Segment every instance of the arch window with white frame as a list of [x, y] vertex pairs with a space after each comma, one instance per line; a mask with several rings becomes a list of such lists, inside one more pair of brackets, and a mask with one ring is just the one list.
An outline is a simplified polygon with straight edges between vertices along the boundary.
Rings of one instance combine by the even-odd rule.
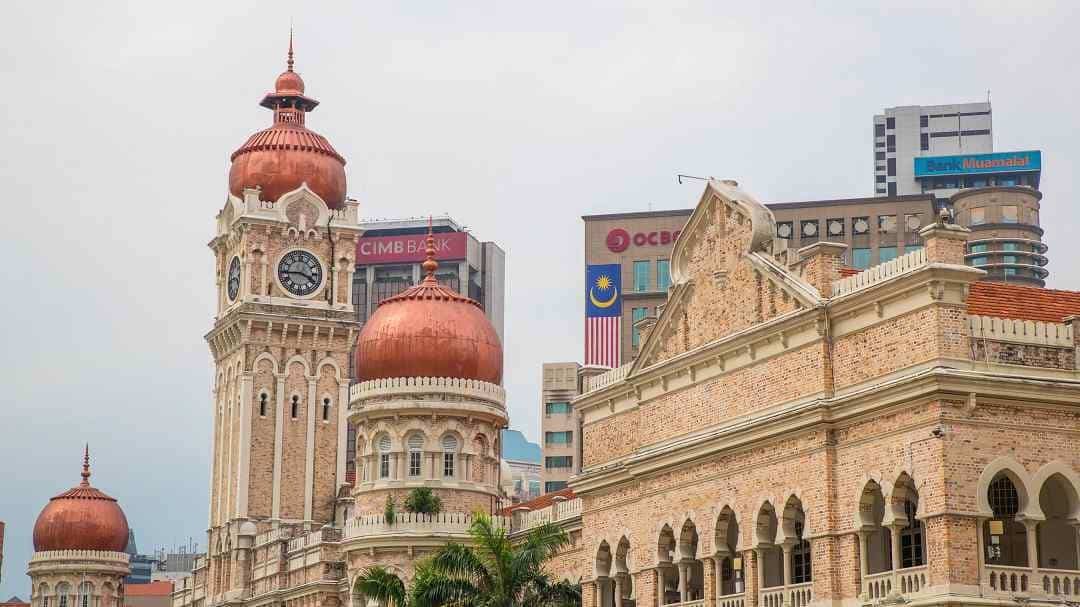
[[331, 399], [328, 397], [324, 397], [322, 404], [322, 422], [329, 422], [330, 418], [331, 404]]
[[93, 585], [87, 581], [81, 583], [78, 588], [78, 607], [90, 607], [91, 599], [93, 592]]
[[44, 583], [39, 585], [38, 592], [38, 598], [37, 605], [40, 607], [49, 607], [50, 603], [48, 594], [49, 590], [48, 585]]
[[70, 586], [65, 582], [60, 582], [56, 587], [57, 603], [58, 607], [71, 607], [69, 602]]
[[1027, 552], [1027, 529], [1016, 517], [1021, 510], [1022, 496], [1013, 481], [1006, 473], [1001, 472], [989, 484], [987, 492], [988, 502], [994, 517], [984, 523], [984, 540], [988, 564], [1027, 567], [1028, 563]]
[[390, 453], [391, 447], [391, 440], [388, 435], [384, 434], [379, 438], [378, 446], [379, 454], [379, 479], [387, 479], [391, 477]]
[[408, 439], [408, 475], [411, 477], [420, 477], [422, 468], [422, 453], [424, 445], [424, 436], [419, 433], [414, 433]]
[[456, 437], [452, 435], [447, 435], [442, 438], [443, 458], [443, 478], [454, 478], [456, 470], [455, 467], [455, 456], [458, 449], [458, 442]]

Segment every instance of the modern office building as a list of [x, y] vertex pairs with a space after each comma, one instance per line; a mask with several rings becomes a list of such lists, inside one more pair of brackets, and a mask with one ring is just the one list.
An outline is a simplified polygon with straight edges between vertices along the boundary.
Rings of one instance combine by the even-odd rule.
[[[360, 224], [363, 231], [356, 248], [356, 271], [353, 277], [353, 301], [359, 322], [364, 323], [383, 300], [419, 283], [423, 276], [422, 265], [430, 218], [420, 218], [364, 221]], [[496, 243], [481, 241], [452, 218], [444, 216], [430, 219], [436, 240], [436, 254], [439, 264], [439, 283], [479, 302], [502, 340], [504, 319], [505, 253]]]
[[124, 579], [124, 583], [127, 585], [147, 584], [151, 582], [153, 573], [157, 566], [156, 560], [153, 556], [139, 553], [137, 547], [134, 530], [129, 528], [128, 533], [128, 541], [124, 551], [129, 555], [129, 562], [130, 572]]
[[[610, 302], [611, 307], [622, 312], [606, 320], [611, 328], [610, 332], [600, 332], [589, 329], [593, 320], [587, 306], [585, 364], [614, 367], [632, 360], [639, 345], [633, 327], [634, 322], [656, 314], [656, 307], [666, 301], [671, 279], [669, 269], [670, 251], [692, 210], [686, 209], [623, 213], [582, 216], [585, 226], [585, 259], [587, 276], [590, 269], [617, 270], [609, 279], [616, 292]], [[587, 302], [590, 291], [601, 305], [609, 303], [609, 298], [590, 281], [586, 286]]]
[[608, 367], [584, 366], [574, 362], [543, 363], [541, 404], [542, 466], [541, 477], [544, 494], [565, 489], [570, 477], [580, 471], [581, 451], [580, 425], [571, 405], [572, 400], [582, 392], [586, 381], [607, 371]]
[[993, 152], [991, 104], [987, 102], [961, 104], [926, 106], [904, 106], [889, 108], [873, 118], [874, 191], [877, 196], [893, 196], [922, 193], [922, 186], [916, 178], [914, 170], [914, 159], [918, 157], [964, 154], [981, 154]]
[[935, 197], [930, 194], [810, 201], [767, 204], [776, 219], [776, 236], [788, 243], [788, 247], [793, 253], [799, 249], [821, 241], [843, 243], [848, 245], [844, 260], [845, 264], [856, 269], [862, 269], [889, 261], [923, 245], [918, 231], [936, 218]]

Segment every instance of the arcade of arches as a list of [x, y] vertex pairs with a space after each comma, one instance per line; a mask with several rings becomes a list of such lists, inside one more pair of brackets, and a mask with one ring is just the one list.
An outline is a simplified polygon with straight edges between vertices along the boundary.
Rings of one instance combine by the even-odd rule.
[[[722, 506], [716, 519], [712, 552], [704, 553], [699, 546], [699, 527], [688, 517], [677, 529], [664, 523], [656, 537], [640, 540], [655, 543], [655, 563], [631, 563], [631, 538], [623, 534], [613, 544], [603, 539], [595, 552], [594, 579], [586, 581], [587, 601], [597, 607], [649, 607], [709, 604], [718, 607], [801, 607], [812, 602], [815, 566], [828, 566], [807, 535], [806, 513], [799, 497], [792, 494], [783, 504], [761, 503], [752, 522], [742, 525], [731, 505]], [[1080, 490], [1075, 472], [1057, 471], [1023, 479], [1016, 471], [1007, 468], [983, 473], [989, 480], [980, 491], [990, 511], [979, 519], [981, 564], [988, 571], [987, 584], [1002, 592], [1023, 592], [1032, 584], [1041, 585], [1045, 593], [1080, 597]], [[916, 593], [928, 585], [927, 526], [923, 523], [917, 480], [903, 472], [889, 484], [869, 479], [862, 490], [855, 519], [859, 561], [850, 565], [859, 572], [861, 598], [865, 601], [881, 600], [892, 594]], [[658, 588], [652, 600], [643, 599], [637, 591], [642, 579]]]

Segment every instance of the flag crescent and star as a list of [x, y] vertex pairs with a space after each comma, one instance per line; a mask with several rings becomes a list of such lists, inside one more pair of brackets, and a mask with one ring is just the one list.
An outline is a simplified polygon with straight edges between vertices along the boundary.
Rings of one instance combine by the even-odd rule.
[[586, 265], [585, 296], [586, 312], [585, 343], [585, 364], [590, 365], [615, 367], [621, 364], [621, 352], [622, 296], [621, 281], [622, 267], [618, 264]]

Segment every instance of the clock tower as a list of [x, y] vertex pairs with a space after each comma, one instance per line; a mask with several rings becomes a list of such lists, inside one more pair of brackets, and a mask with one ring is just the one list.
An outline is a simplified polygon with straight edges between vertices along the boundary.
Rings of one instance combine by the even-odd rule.
[[346, 445], [349, 354], [357, 329], [350, 293], [359, 228], [358, 203], [345, 197], [345, 161], [324, 137], [305, 127], [306, 117], [319, 103], [306, 95], [303, 79], [294, 71], [291, 39], [286, 69], [260, 104], [273, 111], [273, 125], [254, 134], [232, 156], [227, 199], [216, 219], [216, 234], [208, 245], [216, 257], [217, 311], [213, 327], [206, 336], [215, 364], [212, 407], [213, 435], [207, 561], [207, 605], [242, 601], [249, 564], [244, 562], [257, 534], [269, 532], [283, 524], [302, 524], [314, 529], [333, 522], [339, 496], [346, 496]]

